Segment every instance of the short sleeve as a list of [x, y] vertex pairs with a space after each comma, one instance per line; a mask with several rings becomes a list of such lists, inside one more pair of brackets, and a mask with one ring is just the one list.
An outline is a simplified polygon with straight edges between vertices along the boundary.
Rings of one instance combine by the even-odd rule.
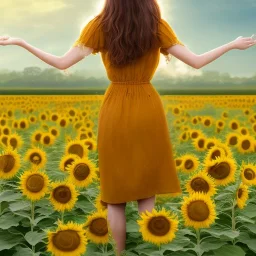
[[75, 47], [75, 46], [82, 47], [89, 47], [94, 49], [92, 53], [92, 54], [96, 55], [98, 52], [102, 51], [104, 44], [104, 40], [100, 25], [98, 21], [99, 20], [98, 17], [95, 17], [86, 24], [80, 33], [79, 37], [77, 39], [73, 44], [72, 46]]
[[[175, 32], [172, 28], [168, 23], [168, 22], [163, 19], [161, 19], [159, 23], [158, 32], [158, 36], [160, 43], [160, 52], [168, 57], [170, 55], [167, 51], [168, 48], [174, 45], [179, 44], [184, 46], [184, 44], [180, 41]], [[169, 59], [167, 58], [167, 60], [171, 60]]]

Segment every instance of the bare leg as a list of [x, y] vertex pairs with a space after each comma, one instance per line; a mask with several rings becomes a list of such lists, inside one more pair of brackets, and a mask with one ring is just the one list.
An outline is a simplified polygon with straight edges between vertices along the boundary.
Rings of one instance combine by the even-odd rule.
[[155, 194], [153, 197], [142, 199], [137, 200], [138, 204], [139, 215], [142, 212], [148, 210], [146, 211], [152, 212], [153, 209], [155, 205]]
[[126, 220], [125, 211], [126, 203], [121, 203], [123, 204], [108, 204], [107, 207], [108, 211], [107, 215], [112, 235], [114, 240], [115, 240], [117, 248], [117, 256], [120, 256], [120, 253], [125, 249], [126, 239]]

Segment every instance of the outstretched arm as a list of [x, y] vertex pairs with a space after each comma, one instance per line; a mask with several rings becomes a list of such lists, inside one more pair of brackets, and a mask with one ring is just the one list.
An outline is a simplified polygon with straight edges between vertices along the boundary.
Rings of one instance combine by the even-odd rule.
[[0, 46], [3, 45], [3, 46], [10, 45], [16, 45], [22, 47], [27, 50], [40, 59], [46, 63], [58, 69], [63, 70], [67, 69], [81, 60], [85, 57], [92, 53], [93, 49], [88, 47], [86, 47], [83, 49], [79, 47], [72, 47], [62, 56], [56, 56], [43, 51], [31, 45], [24, 40], [19, 38], [14, 38], [7, 36], [0, 36]]
[[252, 37], [246, 37], [244, 38], [240, 36], [235, 40], [205, 53], [200, 55], [195, 54], [186, 47], [178, 44], [170, 47], [167, 50], [169, 53], [182, 61], [187, 64], [194, 68], [199, 69], [215, 60], [221, 56], [225, 53], [233, 49], [238, 49], [243, 50], [247, 49], [256, 44], [256, 40]]

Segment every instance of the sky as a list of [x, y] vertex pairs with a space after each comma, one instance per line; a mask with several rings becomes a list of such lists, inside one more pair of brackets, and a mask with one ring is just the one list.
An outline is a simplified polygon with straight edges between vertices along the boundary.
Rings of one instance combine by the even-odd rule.
[[[103, 6], [104, 0], [26, 0], [0, 0], [0, 6], [1, 14], [0, 35], [7, 35], [24, 39], [30, 44], [52, 55], [62, 56], [67, 52], [78, 37], [81, 30], [86, 23], [100, 12]], [[249, 37], [256, 33], [256, 0], [216, 0], [212, 1], [198, 0], [158, 0], [163, 17], [175, 31], [179, 39], [193, 52], [199, 55], [232, 41], [240, 36]], [[223, 73], [228, 73], [233, 77], [249, 77], [256, 74], [256, 45], [246, 50], [232, 50], [223, 55], [218, 59], [198, 70], [173, 57], [170, 63], [166, 64], [165, 57], [161, 55], [160, 63], [155, 75], [164, 77], [201, 76], [203, 71], [217, 71]], [[11, 45], [11, 46], [0, 46], [0, 69], [7, 69], [20, 71], [29, 66], [37, 66], [43, 69], [53, 67], [45, 63], [23, 48]], [[100, 55], [90, 55], [69, 69], [71, 71], [82, 70], [90, 76], [108, 78]]]

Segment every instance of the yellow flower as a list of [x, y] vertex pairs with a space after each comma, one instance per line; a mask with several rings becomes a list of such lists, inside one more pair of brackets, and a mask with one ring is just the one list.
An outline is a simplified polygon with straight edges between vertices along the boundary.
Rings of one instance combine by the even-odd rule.
[[84, 142], [77, 139], [76, 140], [72, 140], [68, 142], [65, 148], [65, 154], [75, 154], [81, 158], [86, 157], [87, 157], [89, 151], [87, 147], [84, 144]]
[[216, 217], [215, 203], [211, 200], [210, 196], [206, 195], [205, 194], [200, 192], [195, 192], [197, 193], [194, 193], [188, 197], [184, 197], [184, 200], [181, 209], [183, 217], [185, 222], [185, 226], [188, 226], [196, 228], [194, 229], [203, 228], [207, 228], [215, 221]]
[[140, 214], [141, 220], [137, 220], [138, 225], [139, 223], [140, 228], [139, 230], [142, 234], [143, 240], [149, 242], [150, 242], [159, 246], [161, 244], [165, 244], [172, 241], [175, 237], [176, 236], [175, 234], [178, 229], [178, 220], [176, 216], [164, 208], [161, 209], [163, 210], [157, 211], [154, 207], [152, 211], [152, 212], [147, 211]]
[[50, 200], [53, 205], [55, 210], [59, 211], [63, 211], [67, 210], [70, 211], [74, 206], [77, 200], [78, 194], [78, 193], [75, 188], [75, 184], [70, 184], [68, 180], [61, 182], [57, 182], [51, 183], [51, 185], [52, 189], [50, 193]]
[[237, 190], [236, 196], [237, 202], [237, 206], [241, 209], [243, 209], [246, 204], [246, 202], [248, 198], [248, 186], [245, 184], [241, 183], [238, 189]]
[[245, 154], [245, 153], [249, 153], [254, 152], [254, 147], [253, 143], [254, 141], [254, 137], [249, 135], [241, 135], [243, 136], [239, 136], [238, 139], [237, 148], [239, 152]]
[[46, 174], [37, 170], [31, 170], [25, 171], [20, 178], [20, 185], [19, 187], [24, 195], [29, 199], [33, 201], [39, 200], [44, 197], [46, 193], [48, 193], [49, 178]]
[[256, 185], [256, 166], [252, 164], [248, 163], [249, 164], [243, 164], [242, 167], [241, 174], [242, 182], [247, 185]]
[[68, 170], [70, 175], [69, 174], [68, 180], [69, 178], [70, 182], [79, 187], [86, 187], [93, 182], [93, 180], [97, 178], [96, 172], [96, 168], [93, 162], [88, 159], [87, 157], [82, 157], [84, 158], [76, 158], [72, 163], [72, 164], [66, 167], [66, 170]]
[[191, 154], [187, 154], [180, 157], [180, 158], [182, 161], [181, 165], [179, 169], [184, 172], [187, 173], [191, 173], [198, 169], [199, 164], [199, 160], [198, 160], [197, 156]]
[[34, 165], [35, 166], [39, 168], [43, 168], [45, 165], [47, 161], [47, 157], [45, 152], [42, 149], [35, 147], [28, 150], [25, 155], [24, 160], [28, 161]]
[[85, 237], [85, 232], [83, 229], [83, 224], [78, 224], [74, 223], [71, 221], [66, 224], [61, 223], [58, 219], [58, 227], [56, 231], [55, 232], [49, 231], [47, 231], [48, 241], [47, 247], [47, 251], [50, 252], [56, 256], [78, 256], [82, 255], [86, 252], [87, 240], [86, 235]]
[[204, 172], [210, 175], [214, 180], [216, 185], [226, 185], [230, 183], [235, 181], [236, 162], [233, 158], [225, 157], [227, 156], [223, 156], [221, 157], [216, 157], [216, 159], [211, 161], [206, 161], [208, 162], [204, 163], [205, 167]]
[[215, 184], [213, 179], [210, 176], [203, 172], [199, 172], [191, 177], [189, 181], [186, 184], [186, 190], [191, 194], [197, 192], [201, 192], [206, 194], [209, 196], [211, 196], [215, 194], [216, 192]]
[[105, 210], [99, 209], [98, 212], [94, 212], [94, 213], [88, 216], [87, 220], [84, 225], [84, 226], [86, 229], [86, 234], [88, 238], [88, 239], [97, 244], [102, 243], [100, 244], [105, 244], [109, 242], [108, 224], [107, 215], [107, 210]]
[[20, 155], [18, 154], [16, 149], [14, 150], [10, 147], [6, 147], [6, 148], [3, 154], [0, 154], [0, 179], [10, 179], [14, 177], [20, 169], [21, 165]]

